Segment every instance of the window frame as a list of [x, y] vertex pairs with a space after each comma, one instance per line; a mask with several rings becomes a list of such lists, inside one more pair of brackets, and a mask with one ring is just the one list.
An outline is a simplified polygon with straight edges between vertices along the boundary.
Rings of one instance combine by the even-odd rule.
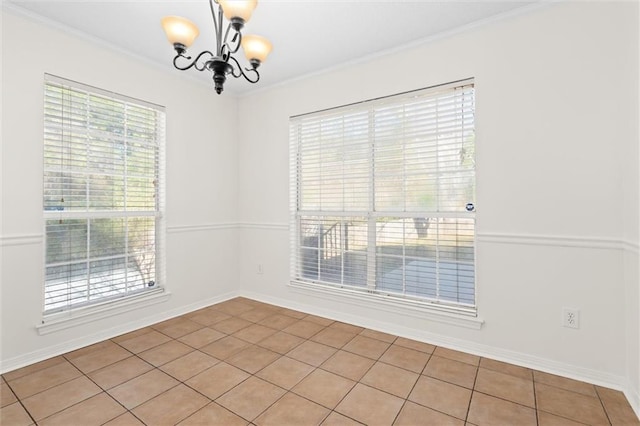
[[[368, 135], [371, 146], [371, 158], [369, 182], [369, 204], [366, 211], [350, 212], [335, 210], [304, 211], [300, 208], [302, 192], [300, 188], [301, 182], [301, 162], [299, 143], [294, 134], [297, 130], [293, 128], [303, 119], [318, 117], [319, 120], [333, 113], [339, 116], [342, 110], [345, 115], [352, 112], [370, 111], [381, 105], [406, 102], [413, 97], [422, 95], [469, 87], [472, 94], [472, 115], [475, 115], [475, 82], [473, 78], [462, 80], [348, 105], [290, 117], [290, 285], [295, 287], [331, 293], [355, 299], [383, 301], [402, 306], [407, 306], [430, 311], [476, 318], [477, 314], [476, 248], [477, 242], [476, 232], [475, 197], [476, 174], [475, 169], [475, 136], [473, 143], [473, 191], [471, 211], [449, 212], [441, 212], [432, 210], [395, 212], [392, 216], [400, 218], [434, 217], [438, 220], [462, 218], [472, 220], [472, 253], [473, 303], [448, 303], [444, 300], [435, 300], [431, 298], [411, 296], [388, 291], [376, 287], [376, 269], [379, 262], [376, 241], [379, 236], [375, 227], [377, 219], [388, 215], [389, 211], [379, 211], [376, 207], [375, 146]], [[367, 222], [366, 285], [350, 285], [343, 282], [330, 282], [308, 279], [303, 276], [301, 263], [303, 263], [301, 251], [304, 247], [301, 241], [301, 220], [305, 214], [320, 217], [330, 217], [341, 218], [358, 217], [365, 218]], [[318, 257], [323, 246], [318, 240]], [[473, 133], [475, 134], [475, 120], [473, 120]], [[404, 262], [402, 272], [407, 265]], [[344, 269], [345, 260], [341, 261]]]
[[[42, 297], [43, 324], [54, 324], [54, 328], [66, 328], [56, 324], [65, 318], [94, 317], [104, 315], [109, 311], [125, 311], [145, 304], [145, 300], [154, 303], [168, 295], [165, 291], [165, 244], [166, 234], [165, 211], [165, 172], [166, 122], [165, 107], [49, 74], [45, 74], [44, 78], [43, 157], [43, 227], [44, 242], [43, 259], [44, 270]], [[87, 150], [85, 171], [76, 172], [68, 165], [64, 168], [63, 147], [66, 142], [64, 132], [60, 130], [59, 140], [48, 141], [47, 129], [64, 128], [64, 113], [69, 114], [69, 107], [61, 104], [51, 117], [47, 115], [47, 105], [52, 101], [46, 98], [51, 86], [66, 91], [72, 96], [82, 94], [87, 98], [85, 106], [95, 106], [89, 97], [119, 104], [127, 111], [131, 108], [137, 111], [147, 111], [153, 118], [150, 123], [141, 118], [141, 126], [153, 123], [150, 142], [136, 140], [134, 136], [101, 130], [105, 137], [121, 141], [125, 153], [122, 161], [128, 161], [133, 154], [146, 155], [148, 159], [134, 159], [132, 164], [148, 168], [152, 163], [153, 172], [146, 171], [141, 174], [129, 173], [125, 164], [122, 174], [113, 173], [114, 182], [120, 175], [123, 183], [122, 190], [125, 197], [120, 208], [114, 207], [98, 208], [90, 206], [90, 186], [87, 182], [86, 194], [79, 198], [85, 200], [85, 208], [50, 207], [47, 200], [47, 188], [62, 188], [64, 183], [52, 183], [56, 179], [49, 176], [57, 170], [47, 164], [47, 147], [55, 149], [60, 144], [60, 180], [66, 175], [88, 176], [95, 171], [88, 165], [90, 161], [117, 161], [113, 152], [104, 157], [92, 156], [90, 138], [94, 137], [91, 128], [99, 118], [87, 119], [84, 124], [75, 127], [74, 133], [83, 128], [86, 135], [80, 144]], [[91, 298], [97, 293], [91, 293], [91, 276], [89, 268], [86, 273], [86, 300], [79, 302], [70, 302], [73, 292], [67, 280], [67, 302], [54, 307], [47, 303], [47, 268], [51, 265], [81, 263], [72, 260], [55, 263], [48, 262], [49, 236], [48, 223], [67, 220], [86, 221], [86, 235], [79, 244], [86, 244], [86, 254], [82, 261], [89, 265], [100, 260], [102, 256], [91, 254], [90, 224], [101, 219], [109, 221], [122, 219], [124, 232], [124, 254], [113, 256], [115, 263], [121, 257], [127, 271], [132, 267], [127, 264], [133, 261], [141, 268], [130, 244], [134, 229], [129, 227], [130, 219], [153, 220], [153, 233], [143, 238], [143, 250], [151, 256], [151, 266], [147, 273], [152, 278], [148, 283], [140, 271], [137, 287], [143, 286], [132, 291], [126, 277], [131, 274], [124, 272], [123, 291], [114, 290], [119, 286], [113, 285], [113, 294]], [[140, 188], [128, 185], [126, 179], [152, 179], [154, 188], [145, 190], [141, 196], [128, 199], [127, 188]], [[123, 121], [134, 120], [129, 112], [124, 112]], [[106, 268], [110, 271], [109, 277], [114, 281], [115, 270]], [[117, 117], [108, 122], [118, 124]], [[106, 190], [113, 189], [114, 185], [107, 185]], [[131, 146], [137, 146], [139, 150], [133, 150]], [[59, 124], [52, 124], [57, 119]], [[147, 251], [150, 246], [153, 250]]]

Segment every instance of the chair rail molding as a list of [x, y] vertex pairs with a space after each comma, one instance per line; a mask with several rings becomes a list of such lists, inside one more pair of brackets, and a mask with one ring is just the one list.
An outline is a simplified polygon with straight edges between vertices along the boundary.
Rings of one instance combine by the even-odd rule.
[[633, 250], [638, 251], [640, 244], [631, 242], [620, 239], [583, 236], [542, 235], [534, 234], [501, 233], [491, 232], [478, 232], [476, 235], [477, 241], [483, 243], [507, 244], [528, 245], [537, 245], [563, 247], [571, 247], [589, 249], [622, 250]]
[[182, 233], [186, 232], [209, 231], [226, 230], [235, 229], [238, 227], [237, 223], [231, 222], [222, 222], [218, 223], [210, 223], [190, 225], [168, 225], [166, 228], [168, 233]]
[[253, 229], [270, 230], [289, 231], [289, 223], [277, 223], [255, 222], [238, 222], [238, 227], [242, 229]]
[[44, 240], [44, 234], [14, 234], [12, 235], [4, 235], [0, 236], [0, 247], [12, 246], [27, 245], [41, 244]]

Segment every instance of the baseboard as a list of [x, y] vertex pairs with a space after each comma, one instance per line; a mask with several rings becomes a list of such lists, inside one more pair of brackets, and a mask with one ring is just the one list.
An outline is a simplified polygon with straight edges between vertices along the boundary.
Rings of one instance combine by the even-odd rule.
[[255, 300], [336, 320], [419, 341], [513, 364], [590, 383], [600, 386], [627, 392], [628, 383], [625, 377], [593, 370], [513, 351], [459, 339], [401, 326], [370, 318], [366, 318], [348, 313], [301, 303], [248, 291], [241, 291], [240, 295]]
[[38, 362], [108, 339], [160, 322], [218, 303], [234, 298], [238, 296], [237, 292], [233, 291], [215, 297], [202, 300], [192, 304], [187, 305], [133, 321], [86, 336], [41, 349], [16, 357], [0, 361], [0, 375], [4, 373]]
[[625, 389], [624, 393], [633, 410], [635, 411], [636, 415], [640, 420], [640, 389], [634, 389], [631, 384], [628, 384], [626, 389]]
[[137, 320], [83, 337], [45, 348], [0, 362], [0, 370], [1, 374], [75, 350], [126, 333], [240, 296], [267, 303], [369, 328], [379, 331], [489, 358], [614, 389], [623, 391], [634, 411], [640, 418], [640, 392], [633, 388], [625, 377], [592, 370], [512, 351], [418, 330], [330, 309], [319, 308], [315, 306], [253, 292], [243, 291], [238, 292], [234, 291]]

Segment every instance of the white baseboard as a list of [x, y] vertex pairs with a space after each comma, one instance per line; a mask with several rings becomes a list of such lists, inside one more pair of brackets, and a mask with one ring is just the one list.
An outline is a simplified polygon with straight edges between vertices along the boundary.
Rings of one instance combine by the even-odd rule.
[[202, 300], [192, 304], [166, 311], [104, 330], [95, 333], [91, 335], [85, 336], [41, 349], [19, 356], [0, 361], [0, 373], [4, 373], [38, 362], [108, 339], [160, 322], [221, 302], [234, 298], [238, 296], [237, 292], [230, 292], [211, 298]]
[[640, 420], [640, 389], [634, 389], [632, 385], [629, 383], [624, 391], [624, 393], [632, 408], [635, 412]]
[[419, 330], [401, 326], [387, 322], [359, 316], [344, 312], [291, 301], [253, 292], [242, 291], [240, 295], [252, 299], [332, 319], [415, 340], [513, 364], [594, 384], [605, 387], [623, 391], [627, 390], [628, 384], [625, 377], [601, 372], [513, 351]]
[[493, 359], [614, 389], [623, 391], [634, 411], [640, 418], [640, 393], [638, 389], [633, 389], [627, 378], [550, 360], [518, 352], [503, 349], [400, 326], [386, 322], [362, 317], [348, 313], [297, 302], [248, 291], [234, 291], [147, 317], [76, 339], [65, 342], [2, 361], [0, 365], [0, 373], [4, 373], [72, 351], [114, 337], [212, 305], [240, 296], [267, 303], [365, 327], [387, 333]]

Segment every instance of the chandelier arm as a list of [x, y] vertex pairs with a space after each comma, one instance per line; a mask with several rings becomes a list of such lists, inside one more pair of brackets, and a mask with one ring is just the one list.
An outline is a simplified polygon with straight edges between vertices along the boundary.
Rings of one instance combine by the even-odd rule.
[[[229, 62], [228, 61], [232, 54], [236, 53], [239, 49], [241, 45], [238, 41], [234, 48], [230, 47], [229, 43], [225, 42], [222, 46], [221, 53], [220, 57], [221, 56], [225, 62]], [[241, 38], [242, 37], [240, 32], [237, 32], [232, 41], [233, 42], [235, 43], [236, 38]]]
[[[209, 0], [209, 2], [212, 18], [214, 24], [216, 43], [216, 52], [218, 56], [221, 56], [222, 40], [221, 36], [222, 34], [222, 19], [223, 13], [222, 8], [219, 4], [217, 0]], [[214, 6], [214, 1], [217, 6], [217, 17], [216, 14], [216, 9]]]
[[223, 41], [223, 50], [226, 46], [226, 50], [230, 55], [235, 53], [240, 49], [242, 38], [242, 32], [234, 29], [235, 32], [231, 41], [227, 41], [229, 36], [230, 30], [232, 29], [232, 25], [230, 23], [227, 27]]
[[[245, 68], [244, 70], [251, 73], [255, 74], [255, 79], [250, 78], [248, 74], [243, 71], [239, 63], [233, 56], [229, 56], [229, 60], [230, 59], [234, 61], [236, 66], [232, 67], [232, 74], [235, 78], [244, 77], [248, 82], [253, 83], [257, 83], [260, 78], [259, 72], [254, 68]], [[235, 71], [237, 66], [237, 72]]]
[[209, 51], [203, 51], [190, 63], [184, 66], [179, 66], [177, 62], [179, 58], [183, 58], [186, 60], [191, 60], [191, 56], [186, 56], [182, 54], [179, 54], [174, 57], [173, 63], [175, 68], [182, 71], [187, 70], [193, 67], [199, 71], [202, 71], [207, 68], [205, 67], [205, 63], [198, 65], [198, 61], [200, 60], [203, 55], [207, 54], [214, 58], [214, 54]]

